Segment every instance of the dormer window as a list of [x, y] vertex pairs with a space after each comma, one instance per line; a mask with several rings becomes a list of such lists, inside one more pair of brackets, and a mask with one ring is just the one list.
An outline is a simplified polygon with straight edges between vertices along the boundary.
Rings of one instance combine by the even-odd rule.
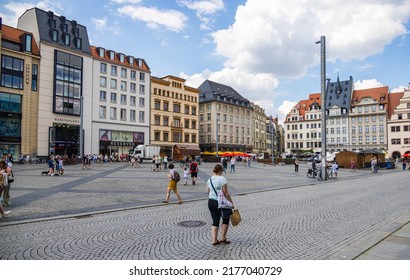
[[138, 65], [138, 67], [142, 67], [142, 59], [138, 59], [137, 61]]
[[79, 37], [79, 28], [77, 27], [73, 27], [72, 30], [72, 32], [75, 37]]
[[50, 32], [50, 34], [52, 41], [57, 42], [58, 40], [58, 31], [55, 29], [51, 29]]
[[63, 33], [63, 40], [65, 45], [69, 46], [70, 44], [70, 35], [66, 33]]
[[81, 49], [82, 47], [82, 39], [77, 37], [75, 38], [74, 39], [74, 44], [77, 49]]
[[134, 57], [130, 56], [128, 56], [128, 61], [130, 65], [133, 65], [134, 63]]
[[98, 48], [98, 51], [99, 57], [104, 57], [105, 55], [105, 49], [103, 48]]
[[115, 52], [113, 51], [109, 51], [109, 58], [112, 60], [116, 59], [115, 58]]
[[27, 52], [32, 52], [32, 35], [30, 34], [22, 34], [20, 37], [22, 44], [22, 51]]
[[122, 63], [126, 62], [125, 61], [125, 55], [121, 53], [119, 55], [119, 61]]
[[52, 18], [49, 19], [49, 24], [50, 28], [55, 29], [56, 27], [56, 20]]
[[61, 25], [61, 29], [63, 33], [68, 33], [68, 24], [66, 23], [62, 23]]

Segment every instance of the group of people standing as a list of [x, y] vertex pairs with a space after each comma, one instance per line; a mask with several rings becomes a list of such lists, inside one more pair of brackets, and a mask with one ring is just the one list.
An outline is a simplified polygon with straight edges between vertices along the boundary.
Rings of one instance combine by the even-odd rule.
[[152, 159], [152, 166], [151, 168], [154, 172], [157, 171], [159, 172], [161, 169], [167, 170], [168, 168], [168, 157], [165, 155], [163, 158], [159, 155], [154, 155]]

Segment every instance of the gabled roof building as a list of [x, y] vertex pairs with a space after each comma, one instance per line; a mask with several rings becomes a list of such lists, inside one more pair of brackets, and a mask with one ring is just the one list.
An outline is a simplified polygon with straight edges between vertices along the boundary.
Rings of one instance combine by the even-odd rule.
[[329, 82], [327, 86], [326, 97], [326, 136], [327, 150], [331, 152], [340, 151], [347, 148], [349, 144], [350, 134], [348, 129], [349, 125], [348, 121], [352, 95], [353, 91], [353, 79], [350, 75], [350, 80], [340, 81], [338, 77], [336, 82]]
[[410, 84], [403, 92], [399, 93], [393, 93], [389, 94], [389, 100], [390, 104], [387, 124], [388, 128], [388, 152], [389, 156], [393, 159], [397, 159], [401, 158], [405, 154], [410, 154]]
[[199, 97], [199, 144], [202, 151], [216, 152], [225, 151], [238, 151], [252, 153], [253, 147], [253, 142], [252, 109], [250, 101], [243, 97], [231, 87], [218, 83], [212, 81], [206, 80], [197, 88], [200, 90]]
[[354, 90], [351, 105], [349, 122], [350, 130], [350, 140], [344, 148], [347, 150], [356, 151], [371, 149], [378, 150], [383, 152], [387, 150], [387, 137], [386, 124], [389, 95], [387, 86], [381, 87], [359, 90]]

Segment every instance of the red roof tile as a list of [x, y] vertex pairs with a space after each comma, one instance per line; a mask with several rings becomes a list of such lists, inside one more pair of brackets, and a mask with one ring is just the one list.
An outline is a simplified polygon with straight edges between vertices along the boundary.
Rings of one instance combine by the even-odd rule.
[[[16, 43], [21, 44], [21, 41], [20, 36], [23, 34], [32, 34], [32, 33], [6, 25], [2, 24], [2, 40], [4, 40]], [[36, 42], [34, 38], [34, 36], [32, 36], [32, 50], [32, 54], [39, 56], [40, 56], [39, 48], [38, 47]]]

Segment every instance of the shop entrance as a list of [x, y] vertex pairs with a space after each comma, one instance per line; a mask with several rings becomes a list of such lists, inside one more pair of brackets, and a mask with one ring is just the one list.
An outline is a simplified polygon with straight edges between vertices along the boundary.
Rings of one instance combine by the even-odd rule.
[[50, 149], [49, 147], [50, 154], [60, 155], [62, 156], [66, 155], [69, 157], [78, 156], [80, 151], [79, 146], [79, 126], [56, 125], [50, 128]]

